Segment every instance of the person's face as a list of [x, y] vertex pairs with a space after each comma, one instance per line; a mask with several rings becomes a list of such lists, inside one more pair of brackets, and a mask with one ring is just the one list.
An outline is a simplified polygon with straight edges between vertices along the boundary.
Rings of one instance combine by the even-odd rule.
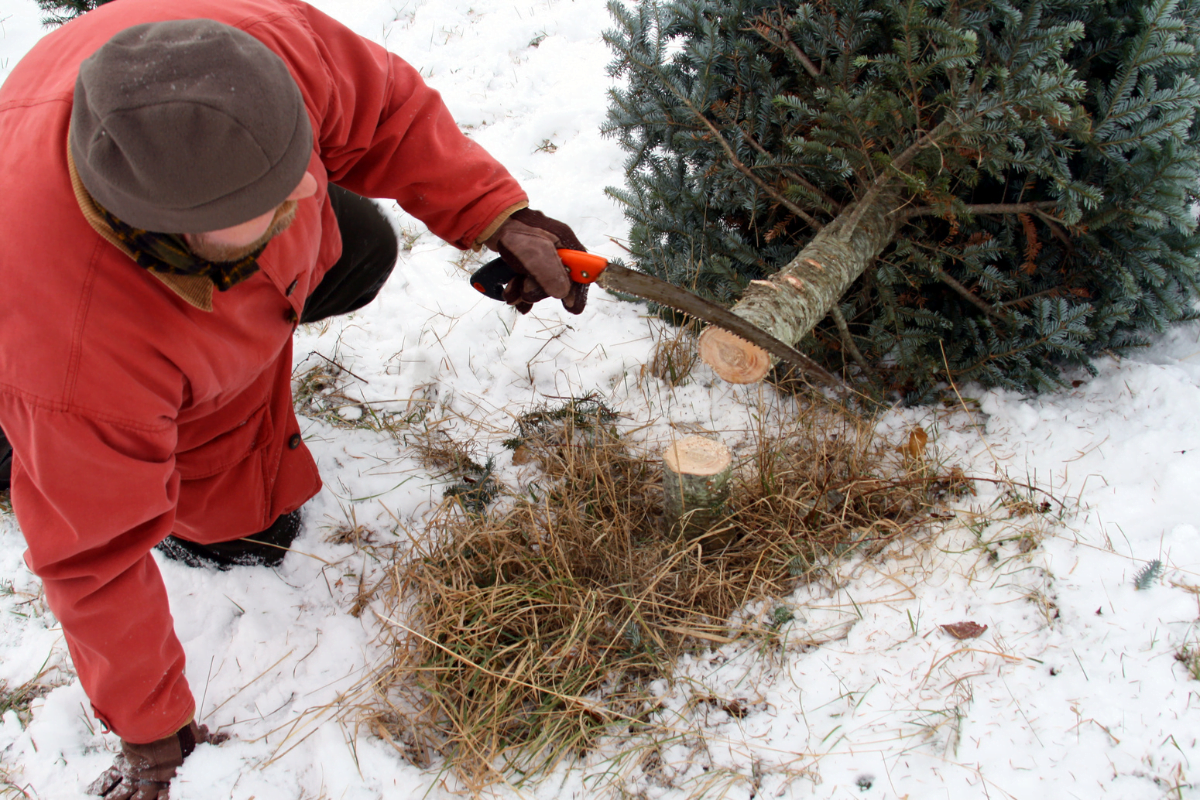
[[312, 173], [306, 172], [297, 186], [278, 207], [259, 216], [240, 224], [219, 230], [195, 233], [186, 233], [182, 236], [194, 254], [209, 261], [218, 262], [236, 261], [254, 251], [287, 228], [294, 219], [299, 200], [315, 195], [318, 183]]

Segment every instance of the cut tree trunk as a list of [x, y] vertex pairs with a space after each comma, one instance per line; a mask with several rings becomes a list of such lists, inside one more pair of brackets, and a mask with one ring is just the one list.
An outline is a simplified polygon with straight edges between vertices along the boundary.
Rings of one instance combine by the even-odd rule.
[[714, 528], [725, 515], [725, 505], [729, 496], [732, 467], [732, 452], [718, 441], [698, 436], [691, 436], [675, 442], [666, 448], [663, 457], [664, 520], [668, 530], [675, 534], [701, 540], [705, 550], [718, 549], [727, 545], [729, 536]]
[[[870, 192], [862, 201], [849, 205], [836, 219], [819, 231], [788, 265], [765, 281], [752, 281], [742, 299], [729, 310], [793, 347], [825, 317], [854, 282], [894, 238], [899, 226], [899, 217], [892, 213], [898, 206], [898, 199], [890, 191]], [[699, 355], [722, 379], [734, 383], [751, 383], [762, 381], [775, 361], [769, 353], [720, 328], [709, 326], [702, 333], [698, 343]]]

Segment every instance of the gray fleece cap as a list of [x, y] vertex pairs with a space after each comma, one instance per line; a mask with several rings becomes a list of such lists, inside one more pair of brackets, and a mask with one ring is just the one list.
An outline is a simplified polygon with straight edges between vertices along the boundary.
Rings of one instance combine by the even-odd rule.
[[268, 212], [283, 201], [300, 183], [312, 153], [312, 131], [300, 91], [281, 58], [248, 33], [209, 19], [193, 19], [136, 25], [117, 34], [81, 64], [75, 87], [69, 142], [78, 175], [92, 197], [112, 214], [135, 228], [168, 233], [197, 233], [234, 226]]

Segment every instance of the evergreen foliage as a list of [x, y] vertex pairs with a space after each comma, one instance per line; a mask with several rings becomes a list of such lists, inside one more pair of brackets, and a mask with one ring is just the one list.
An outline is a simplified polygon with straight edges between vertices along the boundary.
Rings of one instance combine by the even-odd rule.
[[[626, 187], [609, 189], [632, 221], [632, 252], [639, 268], [728, 305], [748, 284], [786, 266], [822, 226], [884, 186], [899, 232], [839, 302], [849, 333], [883, 387], [922, 400], [947, 376], [1025, 391], [1061, 386], [1063, 365], [1089, 366], [1092, 355], [1143, 344], [1148, 334], [1195, 315], [1198, 229], [1192, 211], [1200, 178], [1200, 0], [818, 0], [790, 4], [773, 0], [614, 0], [609, 7], [617, 25], [604, 36], [616, 55], [609, 71], [625, 84], [612, 92], [606, 131], [628, 151]], [[825, 319], [800, 346], [828, 367], [842, 368], [849, 351], [833, 320]]]
[[1150, 562], [1134, 576], [1134, 582], [1135, 588], [1140, 591], [1147, 591], [1161, 575], [1163, 570], [1163, 565], [1160, 560], [1156, 559]]
[[44, 26], [58, 26], [112, 0], [36, 0], [38, 7], [45, 15], [42, 20]]

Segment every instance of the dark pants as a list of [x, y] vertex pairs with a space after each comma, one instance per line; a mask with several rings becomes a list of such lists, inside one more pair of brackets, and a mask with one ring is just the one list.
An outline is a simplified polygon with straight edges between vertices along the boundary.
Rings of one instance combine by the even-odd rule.
[[12, 453], [12, 448], [4, 434], [2, 429], [0, 429], [0, 491], [5, 491], [9, 488], [11, 477]]
[[307, 323], [352, 312], [366, 305], [376, 297], [390, 275], [398, 257], [398, 245], [394, 229], [373, 201], [331, 184], [329, 188], [330, 201], [336, 216], [343, 245], [342, 255], [306, 300], [300, 322]]
[[[391, 224], [373, 202], [330, 183], [329, 194], [343, 244], [342, 255], [306, 300], [300, 322], [307, 323], [351, 312], [363, 307], [376, 297], [394, 268], [398, 254], [397, 240]], [[299, 512], [279, 518], [268, 530], [246, 538], [207, 547], [170, 536], [159, 548], [169, 556], [196, 565], [226, 566], [251, 563], [278, 563], [299, 530]], [[12, 448], [0, 429], [0, 491], [6, 490], [10, 482]]]

